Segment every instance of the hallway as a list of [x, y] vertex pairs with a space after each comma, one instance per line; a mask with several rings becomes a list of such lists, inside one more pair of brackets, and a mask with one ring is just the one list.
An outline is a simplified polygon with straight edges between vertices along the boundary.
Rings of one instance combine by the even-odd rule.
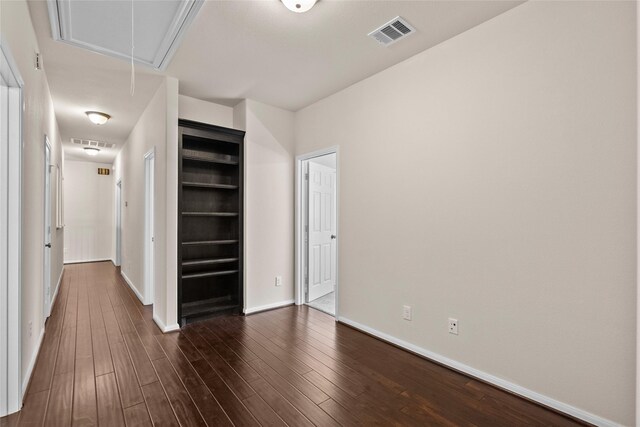
[[333, 425], [474, 425], [509, 426], [526, 424], [579, 425], [569, 419], [440, 366], [422, 359], [341, 325], [336, 325], [331, 317], [306, 307], [290, 307], [245, 317], [222, 317], [186, 327], [180, 333], [162, 334], [153, 322], [151, 308], [142, 306], [120, 277], [112, 263], [67, 265], [61, 290], [48, 323], [43, 344], [22, 412], [1, 420], [0, 426], [58, 426], [83, 425], [120, 426], [169, 425], [195, 426], [252, 425], [328, 426]]

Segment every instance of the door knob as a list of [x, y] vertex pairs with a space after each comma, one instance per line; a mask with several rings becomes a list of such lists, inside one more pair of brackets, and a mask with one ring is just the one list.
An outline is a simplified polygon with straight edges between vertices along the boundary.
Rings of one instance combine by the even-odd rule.
[[336, 235], [331, 235], [331, 239], [336, 239]]
[[49, 244], [45, 244], [45, 247], [50, 248], [52, 247], [51, 243], [47, 243]]

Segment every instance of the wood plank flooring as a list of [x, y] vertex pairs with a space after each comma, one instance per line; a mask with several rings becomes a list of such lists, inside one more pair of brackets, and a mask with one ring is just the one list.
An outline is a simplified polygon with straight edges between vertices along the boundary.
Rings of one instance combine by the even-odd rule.
[[335, 322], [325, 314], [306, 307], [290, 307], [249, 316], [226, 316], [191, 325], [176, 333], [162, 334], [153, 322], [151, 307], [143, 307], [110, 263], [67, 265], [59, 294], [47, 324], [44, 340], [22, 411], [0, 420], [0, 427], [31, 426], [259, 426], [493, 426], [546, 425], [563, 426], [582, 425], [573, 420], [401, 350]]

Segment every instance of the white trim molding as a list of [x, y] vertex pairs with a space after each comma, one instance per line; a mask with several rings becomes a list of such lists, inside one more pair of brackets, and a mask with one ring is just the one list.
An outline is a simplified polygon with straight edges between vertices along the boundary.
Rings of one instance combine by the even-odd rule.
[[65, 266], [63, 265], [57, 284], [52, 296], [51, 300], [50, 307], [53, 307], [57, 298], [57, 297], [65, 271]]
[[[640, 152], [640, 116], [640, 73], [636, 72], [636, 77], [637, 81], [636, 88], [636, 147], [637, 151], [636, 168], [636, 177], [637, 187], [636, 204], [637, 208], [636, 219], [636, 271], [640, 265], [640, 168]], [[640, 427], [640, 274], [636, 274], [636, 305], [637, 309], [636, 314], [636, 392], [635, 413], [636, 425]], [[640, 3], [636, 2], [636, 70], [640, 70]]]
[[21, 386], [22, 395], [25, 395], [28, 386], [40, 352], [45, 333], [45, 327], [43, 326], [40, 333], [36, 347], [29, 362], [26, 373]]
[[[46, 327], [43, 323], [39, 338], [34, 352], [27, 368], [27, 371], [22, 383], [21, 390], [22, 388], [22, 395], [24, 396], [26, 392], [28, 386], [36, 363], [40, 353], [41, 347], [46, 331]], [[55, 303], [60, 290], [65, 270], [64, 264], [57, 283], [56, 288], [53, 293], [52, 298], [50, 303], [50, 307], [53, 307]]]
[[370, 327], [344, 317], [339, 317], [338, 321], [344, 324], [371, 335], [392, 344], [458, 371], [538, 403], [587, 422], [597, 426], [606, 427], [619, 427], [620, 425], [612, 421], [559, 401], [488, 373], [482, 371], [457, 361], [420, 347]]
[[112, 262], [112, 258], [100, 258], [96, 259], [76, 260], [70, 260], [64, 261], [64, 265], [75, 264], [89, 263], [100, 262]]
[[261, 312], [279, 308], [292, 305], [296, 302], [292, 299], [293, 300], [287, 300], [270, 304], [260, 306], [251, 308], [244, 309], [244, 314], [246, 315], [253, 314]]
[[124, 271], [121, 270], [121, 275], [130, 288], [134, 293], [143, 305], [144, 305], [144, 298], [143, 296], [137, 289], [133, 284]]
[[168, 325], [168, 326], [163, 323], [161, 319], [154, 314], [153, 319], [156, 324], [161, 330], [163, 333], [167, 333], [176, 331], [180, 330], [180, 326], [176, 323], [172, 325]]
[[4, 159], [0, 181], [0, 245], [0, 323], [0, 367], [0, 417], [20, 410], [22, 403], [22, 355], [21, 351], [22, 323], [21, 319], [22, 257], [22, 187], [23, 95], [24, 82], [6, 41], [0, 33], [0, 79], [6, 103], [1, 111], [3, 124], [0, 148], [3, 152], [0, 159]]

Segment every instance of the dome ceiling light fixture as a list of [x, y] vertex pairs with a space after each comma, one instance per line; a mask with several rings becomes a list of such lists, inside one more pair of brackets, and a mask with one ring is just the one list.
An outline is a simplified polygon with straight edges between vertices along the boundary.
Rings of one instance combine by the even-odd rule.
[[309, 11], [315, 4], [318, 0], [281, 0], [284, 5], [290, 10], [297, 13], [301, 13]]
[[84, 150], [87, 155], [91, 156], [95, 156], [101, 151], [97, 148], [91, 147], [84, 147]]
[[102, 125], [106, 123], [111, 117], [111, 116], [105, 113], [96, 111], [86, 111], [85, 113], [91, 122], [97, 125]]

